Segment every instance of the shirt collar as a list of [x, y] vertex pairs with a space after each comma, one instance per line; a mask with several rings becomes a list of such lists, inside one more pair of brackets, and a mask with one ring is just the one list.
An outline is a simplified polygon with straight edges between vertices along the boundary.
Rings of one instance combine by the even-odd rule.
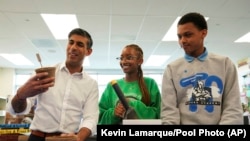
[[[63, 63], [61, 63], [60, 68], [60, 70], [63, 70], [68, 72], [69, 74], [69, 71], [67, 67], [66, 66], [66, 61]], [[82, 77], [84, 77], [83, 70], [82, 68], [82, 71], [74, 74], [72, 75], [78, 75]]]
[[[199, 61], [205, 61], [206, 57], [207, 59], [208, 53], [208, 52], [206, 48], [205, 47], [205, 51], [199, 56], [197, 58]], [[187, 62], [192, 62], [195, 58], [196, 57], [193, 57], [187, 54], [186, 53], [184, 57], [185, 59], [185, 60], [189, 61]]]

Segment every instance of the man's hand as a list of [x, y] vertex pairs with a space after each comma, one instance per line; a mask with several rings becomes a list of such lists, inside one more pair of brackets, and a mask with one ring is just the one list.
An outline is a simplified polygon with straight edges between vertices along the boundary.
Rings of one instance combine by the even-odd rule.
[[[23, 86], [18, 89], [17, 93], [19, 98], [22, 99], [26, 99], [27, 97], [31, 97], [44, 92], [48, 90], [48, 88], [54, 86], [54, 84], [55, 78], [53, 77], [48, 78], [44, 78], [44, 77], [48, 75], [47, 71], [42, 73], [38, 73], [29, 79]], [[42, 79], [43, 77], [44, 79]]]
[[85, 127], [84, 127], [80, 129], [77, 135], [77, 140], [75, 141], [84, 141], [88, 139], [91, 134], [91, 130]]
[[[48, 90], [48, 88], [54, 86], [55, 77], [48, 78], [44, 78], [44, 77], [48, 75], [48, 73], [46, 72], [43, 73], [38, 73], [29, 79], [23, 86], [18, 89], [16, 94], [12, 100], [11, 103], [13, 108], [16, 113], [20, 113], [24, 111], [25, 110], [27, 105], [26, 98], [31, 97], [44, 92]], [[44, 79], [42, 79], [43, 77]]]

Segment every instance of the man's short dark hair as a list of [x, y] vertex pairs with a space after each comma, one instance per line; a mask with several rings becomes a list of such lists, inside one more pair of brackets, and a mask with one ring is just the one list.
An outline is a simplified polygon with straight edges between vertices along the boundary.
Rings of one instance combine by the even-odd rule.
[[199, 30], [208, 29], [206, 20], [203, 15], [199, 14], [201, 13], [194, 12], [190, 12], [192, 13], [188, 13], [181, 17], [181, 18], [178, 23], [178, 25], [182, 25], [190, 22], [194, 24]]
[[75, 34], [78, 35], [85, 37], [87, 37], [89, 40], [87, 44], [89, 49], [90, 48], [91, 48], [93, 44], [93, 41], [91, 35], [85, 30], [80, 28], [76, 28], [74, 29], [68, 34], [68, 38], [69, 38], [73, 35]]

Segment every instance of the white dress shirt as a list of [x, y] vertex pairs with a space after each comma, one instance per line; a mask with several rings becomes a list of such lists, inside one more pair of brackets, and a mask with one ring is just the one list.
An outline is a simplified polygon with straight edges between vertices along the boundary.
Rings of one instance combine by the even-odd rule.
[[[98, 102], [98, 98], [99, 94], [97, 82], [93, 79], [85, 72], [70, 74], [64, 63], [56, 65], [57, 69], [56, 68], [55, 84], [52, 88], [51, 86], [48, 91], [40, 94], [35, 97], [27, 98], [27, 107], [25, 111], [17, 115], [29, 113], [30, 109], [34, 103], [37, 98], [37, 105], [35, 110], [35, 114], [32, 122], [29, 129], [35, 130], [39, 130], [45, 132], [58, 132], [69, 133], [78, 132], [79, 128], [85, 127], [91, 130], [93, 136], [96, 132], [96, 128], [98, 121], [99, 111]], [[7, 105], [7, 110], [12, 114], [16, 114], [13, 109], [9, 101]]]

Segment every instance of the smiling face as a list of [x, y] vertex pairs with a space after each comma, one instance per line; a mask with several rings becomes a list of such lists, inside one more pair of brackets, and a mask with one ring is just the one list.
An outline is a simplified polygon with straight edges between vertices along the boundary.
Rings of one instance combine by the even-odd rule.
[[89, 38], [85, 37], [75, 34], [74, 34], [69, 38], [67, 48], [66, 50], [67, 52], [66, 67], [67, 65], [68, 69], [73, 68], [78, 68], [78, 69], [82, 67], [83, 61], [85, 57], [85, 56], [89, 56], [92, 52], [92, 49], [87, 47], [88, 39]]
[[121, 55], [120, 56], [120, 65], [123, 71], [126, 75], [137, 74], [138, 70], [138, 66], [139, 68], [140, 66], [143, 62], [142, 53], [140, 53], [137, 49], [136, 51], [136, 47], [130, 46], [126, 46], [122, 51]]

